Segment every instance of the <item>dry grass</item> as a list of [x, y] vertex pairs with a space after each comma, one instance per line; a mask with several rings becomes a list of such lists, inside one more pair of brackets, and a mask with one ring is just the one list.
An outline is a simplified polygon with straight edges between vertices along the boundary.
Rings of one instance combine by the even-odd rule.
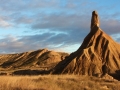
[[45, 75], [43, 76], [0, 76], [0, 90], [120, 90], [120, 82], [118, 81], [112, 81], [104, 79], [93, 77], [84, 76], [72, 75]]

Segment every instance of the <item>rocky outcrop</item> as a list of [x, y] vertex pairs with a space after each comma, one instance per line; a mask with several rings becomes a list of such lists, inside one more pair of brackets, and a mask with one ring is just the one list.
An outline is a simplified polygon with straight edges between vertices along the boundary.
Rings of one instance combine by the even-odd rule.
[[92, 12], [91, 25], [91, 31], [94, 26], [98, 26], [99, 28], [100, 22], [99, 24], [99, 19], [98, 15], [96, 11], [94, 11]]
[[54, 74], [74, 74], [85, 75], [98, 76], [105, 75], [106, 73], [115, 77], [120, 75], [120, 45], [116, 42], [108, 35], [102, 30], [100, 29], [99, 24], [99, 19], [97, 14], [96, 11], [93, 11], [92, 15], [91, 24], [91, 29], [90, 33], [86, 36], [82, 44], [79, 49], [75, 52], [71, 54], [63, 61], [62, 61], [56, 66], [52, 72]]

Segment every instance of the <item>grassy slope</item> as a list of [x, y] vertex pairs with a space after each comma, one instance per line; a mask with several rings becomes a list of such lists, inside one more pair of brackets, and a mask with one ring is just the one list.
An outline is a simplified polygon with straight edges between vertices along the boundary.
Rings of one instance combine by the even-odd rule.
[[105, 79], [98, 78], [94, 77], [83, 76], [73, 75], [45, 75], [43, 76], [1, 76], [0, 79], [0, 90], [120, 90], [120, 82], [118, 81], [113, 81]]

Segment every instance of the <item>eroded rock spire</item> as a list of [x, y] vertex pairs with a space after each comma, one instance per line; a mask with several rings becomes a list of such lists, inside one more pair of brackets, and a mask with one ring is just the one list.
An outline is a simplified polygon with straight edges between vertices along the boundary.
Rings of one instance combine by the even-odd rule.
[[94, 11], [92, 12], [91, 27], [91, 31], [85, 38], [83, 42], [79, 48], [79, 49], [72, 53], [57, 65], [55, 66], [53, 72], [51, 73], [58, 74], [71, 74], [86, 75], [102, 77], [105, 75], [105, 78], [107, 74], [112, 76], [117, 79], [120, 80], [120, 44], [116, 43], [111, 37], [104, 32], [103, 31], [103, 30], [99, 28], [99, 20], [98, 15], [96, 11]]
[[96, 11], [94, 11], [92, 12], [91, 25], [91, 31], [94, 26], [98, 26], [99, 28], [99, 23], [100, 25], [99, 20], [99, 19], [98, 15]]

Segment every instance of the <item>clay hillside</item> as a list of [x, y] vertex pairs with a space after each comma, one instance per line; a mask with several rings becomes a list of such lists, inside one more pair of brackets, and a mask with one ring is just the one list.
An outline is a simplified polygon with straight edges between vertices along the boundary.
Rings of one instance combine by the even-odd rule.
[[75, 52], [71, 54], [64, 60], [59, 63], [58, 64], [54, 69], [52, 73], [55, 74], [76, 74], [83, 75], [100, 76], [106, 74], [106, 73], [113, 76], [113, 77], [118, 78], [120, 77], [120, 45], [116, 42], [99, 27], [99, 19], [98, 15], [96, 11], [94, 11], [92, 12], [91, 25], [91, 29], [89, 33], [85, 38], [82, 44], [79, 49]]
[[65, 58], [65, 57], [69, 55], [66, 53], [58, 52], [50, 51], [46, 49], [42, 49], [40, 50], [34, 51], [21, 53], [15, 54], [3, 54], [5, 55], [1, 54], [0, 57], [0, 73], [2, 74], [9, 73], [13, 73], [15, 71], [21, 71], [21, 69], [23, 73], [24, 71], [22, 70], [27, 70], [24, 72], [28, 71], [29, 73], [29, 70], [46, 70], [46, 71], [51, 69], [52, 68], [59, 62]]

